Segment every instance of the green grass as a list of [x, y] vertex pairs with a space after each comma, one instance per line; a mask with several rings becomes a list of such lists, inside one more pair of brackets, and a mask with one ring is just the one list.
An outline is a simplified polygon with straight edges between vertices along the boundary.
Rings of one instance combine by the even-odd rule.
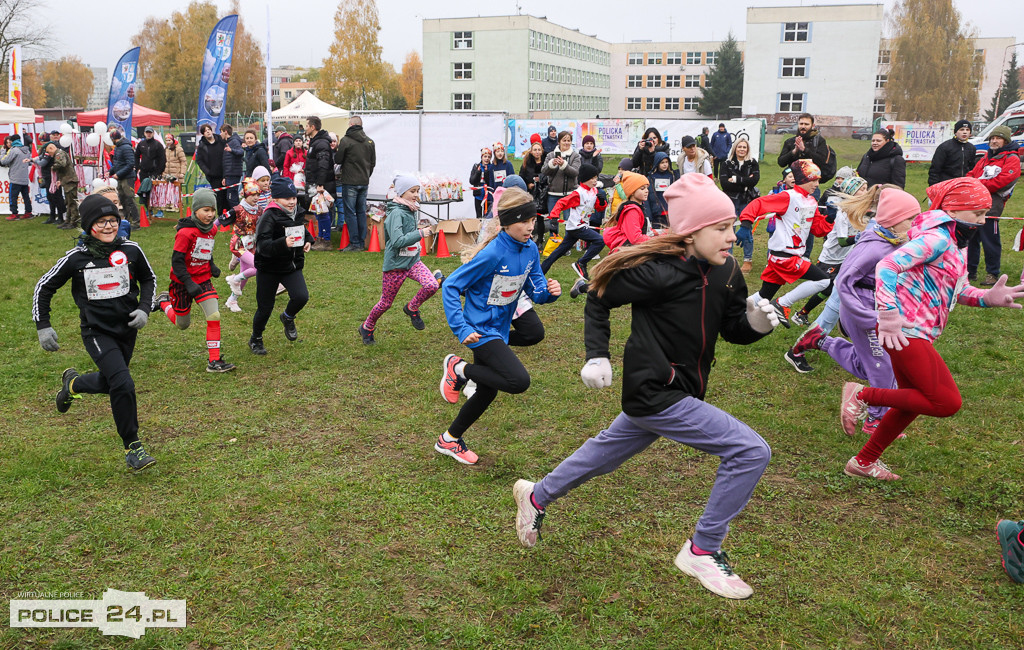
[[[377, 347], [363, 348], [355, 329], [379, 295], [381, 254], [309, 254], [306, 268], [312, 299], [299, 318], [300, 342], [289, 344], [273, 319], [266, 336], [269, 355], [258, 359], [245, 350], [255, 297], [247, 290], [241, 315], [223, 311], [224, 353], [239, 369], [230, 375], [207, 375], [202, 314], [182, 333], [157, 314], [140, 336], [133, 365], [143, 438], [159, 465], [141, 476], [127, 474], [106, 399], [90, 395], [59, 416], [51, 401], [64, 367], [93, 368], [77, 333], [77, 313], [65, 288], [53, 302], [54, 322], [63, 348], [52, 355], [39, 349], [30, 315], [33, 284], [69, 246], [71, 238], [36, 221], [5, 224], [0, 253], [8, 261], [0, 296], [0, 344], [4, 352], [0, 481], [0, 597], [10, 600], [23, 591], [78, 591], [93, 599], [111, 588], [188, 601], [188, 628], [151, 630], [131, 647], [154, 648], [1000, 648], [1019, 647], [1024, 630], [1022, 591], [1002, 573], [993, 527], [999, 517], [1022, 517], [1021, 311], [957, 308], [938, 346], [965, 396], [963, 411], [948, 420], [921, 418], [885, 456], [903, 480], [888, 486], [844, 477], [841, 467], [864, 441], [843, 436], [838, 421], [839, 390], [848, 376], [822, 354], [810, 359], [817, 371], [800, 377], [781, 358], [799, 332], [784, 329], [749, 347], [720, 344], [707, 399], [755, 427], [772, 445], [774, 457], [747, 510], [736, 519], [725, 548], [757, 593], [746, 603], [721, 600], [675, 569], [671, 561], [701, 513], [717, 466], [715, 459], [667, 442], [657, 443], [613, 474], [593, 480], [550, 508], [541, 544], [528, 552], [515, 541], [511, 487], [518, 477], [539, 478], [617, 415], [628, 309], [613, 314], [613, 389], [585, 390], [577, 375], [583, 362], [582, 302], [564, 299], [538, 309], [548, 331], [542, 345], [517, 351], [534, 379], [527, 394], [501, 397], [466, 436], [483, 461], [473, 469], [432, 452], [431, 443], [456, 413], [437, 393], [441, 358], [461, 349], [445, 325], [439, 298], [423, 306], [427, 331], [415, 332], [397, 306], [379, 322]], [[0, 630], [1, 647], [120, 648], [128, 643], [89, 629], [9, 629]], [[164, 220], [136, 235], [166, 287], [174, 221]], [[909, 188], [921, 197], [927, 167], [911, 166]], [[1017, 278], [1022, 259], [1006, 245], [1003, 270]], [[853, 160], [867, 145], [833, 142], [841, 157]], [[574, 275], [564, 260], [551, 273], [567, 288]], [[457, 261], [429, 259], [431, 267], [453, 271]], [[215, 253], [222, 269], [228, 264], [225, 239]]]

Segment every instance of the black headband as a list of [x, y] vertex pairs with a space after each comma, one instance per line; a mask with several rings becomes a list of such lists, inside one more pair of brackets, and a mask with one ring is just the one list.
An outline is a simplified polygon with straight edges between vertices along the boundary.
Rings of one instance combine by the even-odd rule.
[[537, 213], [537, 208], [534, 200], [515, 207], [497, 211], [500, 225], [504, 227], [512, 225], [536, 217]]

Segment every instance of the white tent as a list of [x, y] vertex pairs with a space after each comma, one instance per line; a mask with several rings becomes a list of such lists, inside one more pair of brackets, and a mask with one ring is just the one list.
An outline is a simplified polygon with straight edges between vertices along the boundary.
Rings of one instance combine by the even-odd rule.
[[15, 106], [4, 102], [0, 102], [0, 124], [25, 123], [34, 123], [36, 118], [33, 109], [29, 108]]
[[309, 91], [304, 91], [297, 98], [287, 105], [271, 113], [273, 121], [300, 121], [314, 115], [322, 119], [337, 118], [348, 118], [350, 115], [349, 111], [333, 106], [321, 100]]

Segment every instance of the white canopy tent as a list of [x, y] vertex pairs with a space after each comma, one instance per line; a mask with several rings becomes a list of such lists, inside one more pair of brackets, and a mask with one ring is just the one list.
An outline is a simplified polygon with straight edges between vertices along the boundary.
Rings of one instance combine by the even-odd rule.
[[20, 107], [4, 102], [0, 102], [0, 124], [25, 123], [34, 123], [36, 118], [33, 108]]
[[351, 115], [349, 111], [331, 105], [321, 100], [309, 91], [304, 91], [297, 98], [287, 105], [271, 113], [273, 121], [298, 121], [313, 116], [318, 116], [321, 120], [333, 118], [347, 118]]

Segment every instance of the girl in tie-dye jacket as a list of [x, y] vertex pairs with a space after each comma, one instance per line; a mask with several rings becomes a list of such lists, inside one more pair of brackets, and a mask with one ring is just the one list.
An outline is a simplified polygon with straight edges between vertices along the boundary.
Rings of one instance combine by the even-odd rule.
[[1007, 287], [1005, 274], [990, 290], [980, 290], [967, 284], [966, 245], [972, 231], [983, 223], [991, 201], [987, 191], [975, 178], [959, 178], [934, 185], [928, 189], [932, 209], [916, 217], [908, 233], [909, 241], [879, 261], [876, 267], [875, 301], [878, 314], [878, 339], [888, 352], [898, 387], [894, 389], [867, 387], [851, 382], [844, 386], [840, 418], [845, 432], [851, 435], [856, 432], [857, 420], [865, 417], [868, 406], [890, 406], [878, 427], [858, 454], [849, 460], [844, 470], [847, 475], [887, 480], [900, 479], [878, 457], [918, 415], [949, 417], [959, 410], [962, 402], [959, 391], [944, 361], [932, 345], [943, 330], [952, 309], [958, 303], [972, 306], [1022, 308], [1013, 301], [1024, 296], [1024, 285]]

